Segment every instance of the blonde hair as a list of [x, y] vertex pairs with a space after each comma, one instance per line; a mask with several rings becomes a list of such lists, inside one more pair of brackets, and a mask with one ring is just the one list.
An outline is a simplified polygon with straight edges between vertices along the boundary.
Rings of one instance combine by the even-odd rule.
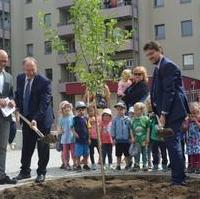
[[133, 68], [133, 74], [136, 72], [141, 73], [143, 76], [143, 80], [147, 83], [148, 82], [148, 78], [147, 69], [143, 66], [135, 66], [137, 67]]
[[189, 104], [190, 110], [199, 110], [200, 113], [200, 106], [198, 102], [192, 102]]
[[129, 78], [131, 77], [132, 73], [130, 69], [126, 69], [122, 71], [121, 77], [123, 78], [125, 75]]
[[137, 102], [136, 104], [135, 102], [134, 109], [135, 110], [141, 109], [144, 114], [146, 111], [146, 105], [142, 102]]

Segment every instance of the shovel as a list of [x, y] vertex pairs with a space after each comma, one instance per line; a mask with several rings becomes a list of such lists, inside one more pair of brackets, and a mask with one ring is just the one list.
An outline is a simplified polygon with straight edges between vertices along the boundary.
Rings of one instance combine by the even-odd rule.
[[36, 127], [31, 125], [31, 123], [27, 118], [22, 115], [23, 114], [18, 113], [19, 117], [28, 125], [29, 125], [30, 128], [40, 137], [39, 140], [47, 144], [54, 143], [58, 142], [57, 141], [57, 136], [55, 135], [49, 134], [45, 135]]
[[158, 124], [158, 136], [162, 138], [167, 138], [173, 136], [174, 136], [174, 131], [170, 128], [166, 128], [162, 127], [162, 125], [158, 116], [157, 114], [156, 116]]

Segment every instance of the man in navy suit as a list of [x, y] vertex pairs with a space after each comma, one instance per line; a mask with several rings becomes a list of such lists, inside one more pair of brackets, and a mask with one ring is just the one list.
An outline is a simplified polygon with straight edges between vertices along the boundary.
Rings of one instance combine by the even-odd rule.
[[184, 161], [182, 153], [181, 144], [181, 134], [180, 129], [183, 122], [189, 112], [189, 110], [186, 96], [185, 95], [182, 82], [181, 72], [178, 66], [170, 60], [163, 55], [162, 48], [159, 43], [155, 42], [148, 42], [144, 47], [144, 51], [148, 59], [151, 63], [155, 65], [152, 84], [151, 94], [151, 98], [153, 110], [160, 118], [161, 123], [162, 127], [172, 128], [175, 134], [175, 135], [165, 139], [169, 155], [171, 166], [172, 171], [172, 175], [171, 179], [172, 181], [172, 185], [185, 185]]
[[[26, 57], [23, 62], [24, 73], [17, 75], [17, 84], [15, 100], [17, 108], [18, 108], [20, 113], [26, 117], [31, 122], [32, 126], [36, 126], [45, 134], [50, 133], [51, 126], [53, 121], [53, 112], [51, 104], [52, 97], [51, 88], [51, 81], [39, 74], [37, 70], [38, 64], [37, 60], [31, 57]], [[23, 136], [23, 143], [21, 159], [21, 170], [19, 174], [16, 178], [19, 180], [25, 179], [31, 177], [30, 173], [31, 171], [30, 167], [32, 155], [34, 151], [37, 142], [38, 156], [39, 156], [37, 174], [36, 182], [41, 182], [45, 181], [46, 169], [49, 159], [49, 145], [38, 140], [38, 136], [27, 124], [23, 122], [22, 130]]]

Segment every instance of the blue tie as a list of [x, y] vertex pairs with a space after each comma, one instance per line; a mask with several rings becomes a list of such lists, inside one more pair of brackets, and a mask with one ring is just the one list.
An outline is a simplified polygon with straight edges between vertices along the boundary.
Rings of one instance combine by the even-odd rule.
[[31, 79], [28, 79], [27, 82], [24, 94], [23, 103], [23, 112], [24, 116], [28, 116], [29, 112], [29, 105], [30, 91], [30, 87]]

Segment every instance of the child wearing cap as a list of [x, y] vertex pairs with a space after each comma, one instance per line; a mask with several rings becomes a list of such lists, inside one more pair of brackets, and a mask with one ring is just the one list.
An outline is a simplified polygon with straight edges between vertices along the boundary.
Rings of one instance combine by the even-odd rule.
[[116, 148], [117, 165], [116, 170], [121, 170], [121, 160], [123, 154], [125, 157], [126, 166], [125, 169], [129, 169], [130, 165], [129, 151], [130, 141], [129, 143], [130, 133], [130, 119], [125, 114], [126, 110], [126, 106], [121, 102], [119, 102], [114, 106], [117, 112], [117, 116], [113, 119], [111, 133], [112, 131], [113, 144], [115, 144]]
[[130, 119], [133, 119], [134, 115], [134, 107], [130, 107], [128, 113]]
[[105, 108], [102, 113], [101, 130], [101, 136], [102, 150], [103, 160], [104, 168], [106, 168], [105, 165], [106, 159], [106, 155], [108, 158], [108, 167], [107, 167], [109, 170], [112, 163], [112, 137], [111, 133], [112, 119], [112, 113], [110, 109], [109, 108]]
[[134, 105], [134, 109], [135, 115], [133, 119], [132, 118], [131, 126], [132, 134], [131, 132], [132, 143], [136, 143], [139, 146], [140, 150], [139, 150], [140, 152], [136, 155], [135, 156], [135, 164], [133, 169], [132, 170], [132, 171], [136, 171], [140, 170], [140, 156], [142, 153], [143, 169], [144, 171], [148, 171], [147, 162], [147, 156], [149, 140], [149, 135], [150, 131], [149, 126], [149, 119], [145, 114], [146, 107], [144, 103], [140, 102], [139, 102]]
[[82, 171], [80, 158], [83, 157], [83, 162], [84, 164], [83, 169], [86, 170], [90, 170], [90, 168], [88, 165], [88, 161], [87, 163], [89, 152], [89, 139], [88, 124], [88, 120], [85, 116], [85, 114], [86, 106], [84, 102], [80, 101], [76, 103], [76, 115], [73, 119], [72, 130], [76, 138], [75, 141], [75, 155], [77, 163], [76, 171]]
[[63, 148], [62, 152], [61, 157], [62, 155], [63, 168], [67, 170], [71, 170], [70, 163], [69, 165], [70, 158], [70, 154], [73, 161], [73, 167], [75, 167], [74, 149], [75, 145], [75, 139], [74, 135], [71, 130], [71, 126], [73, 122], [73, 116], [74, 118], [72, 111], [72, 104], [71, 104], [67, 101], [62, 101], [59, 107], [60, 107], [61, 118], [60, 116], [58, 127], [59, 127], [59, 132], [62, 134], [61, 138], [62, 150]]

